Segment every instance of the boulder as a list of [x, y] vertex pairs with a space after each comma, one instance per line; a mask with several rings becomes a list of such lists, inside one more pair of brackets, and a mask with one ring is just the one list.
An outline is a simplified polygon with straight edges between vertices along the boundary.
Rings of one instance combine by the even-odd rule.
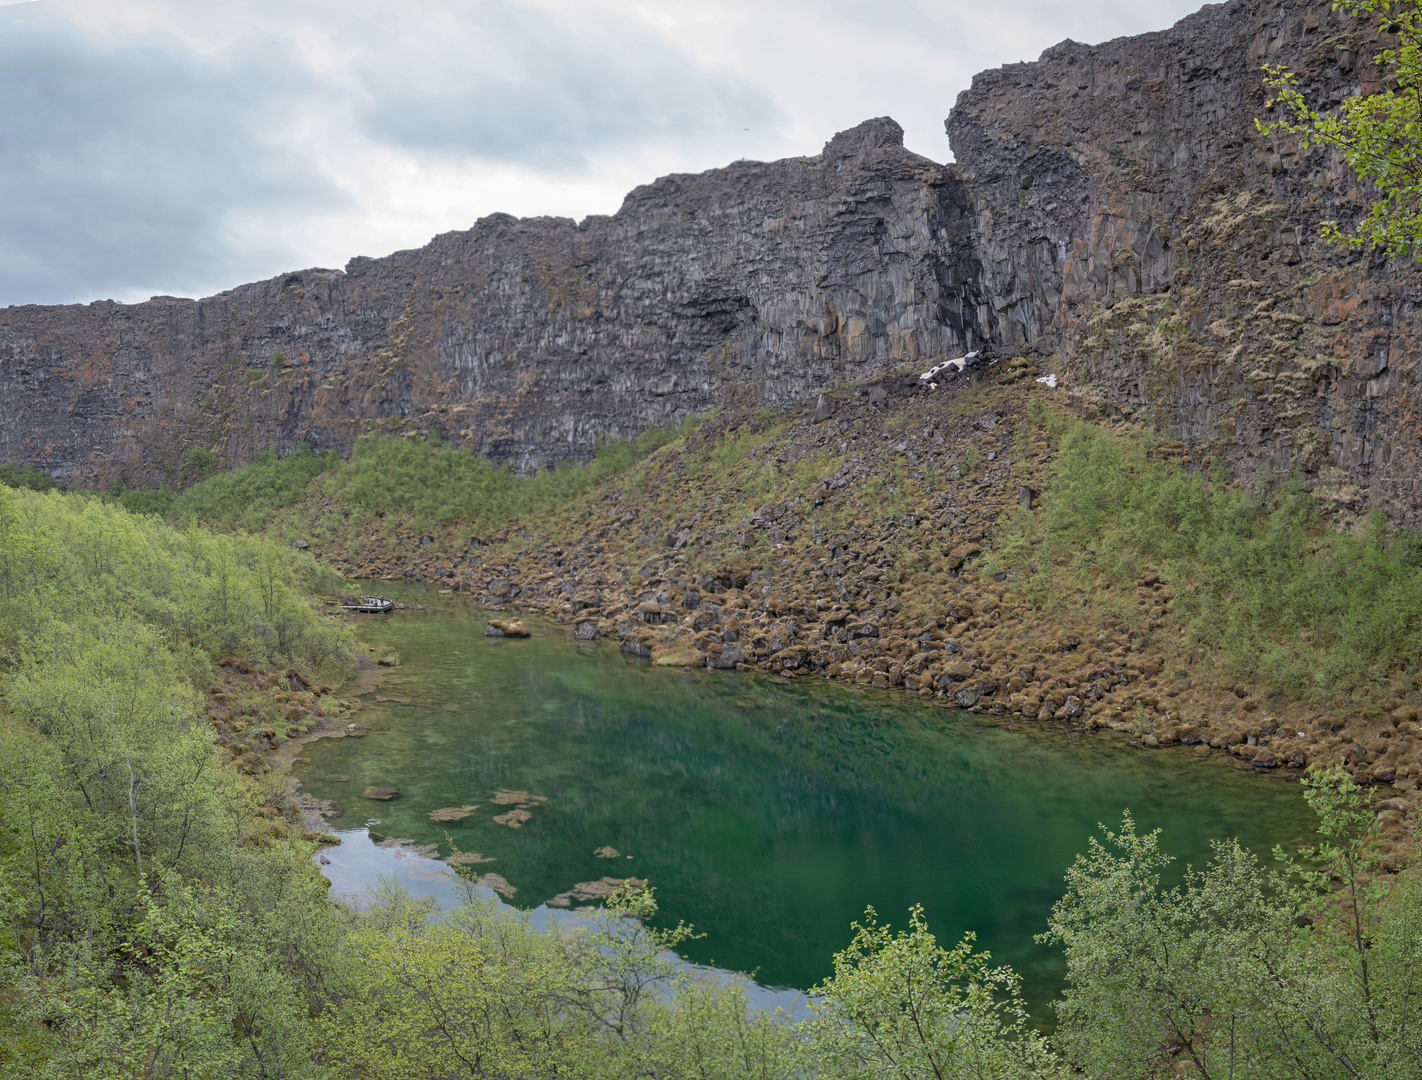
[[743, 650], [737, 645], [729, 644], [723, 646], [718, 653], [714, 652], [707, 656], [707, 667], [711, 669], [728, 670], [734, 670], [738, 664], [746, 662]]
[[513, 637], [526, 638], [531, 636], [529, 631], [521, 619], [515, 618], [507, 620], [489, 620], [485, 633], [489, 637]]
[[398, 798], [400, 789], [395, 786], [384, 786], [372, 785], [365, 788], [362, 793], [363, 798], [376, 801], [390, 801]]
[[583, 621], [576, 624], [574, 634], [576, 640], [589, 641], [599, 638], [599, 628], [597, 623], [592, 621]]
[[692, 644], [685, 641], [674, 641], [654, 646], [652, 650], [652, 658], [654, 663], [660, 666], [675, 667], [705, 666], [706, 654]]
[[951, 683], [965, 681], [973, 677], [975, 670], [971, 665], [964, 661], [960, 661], [948, 665], [939, 673], [938, 682], [939, 688], [945, 688]]

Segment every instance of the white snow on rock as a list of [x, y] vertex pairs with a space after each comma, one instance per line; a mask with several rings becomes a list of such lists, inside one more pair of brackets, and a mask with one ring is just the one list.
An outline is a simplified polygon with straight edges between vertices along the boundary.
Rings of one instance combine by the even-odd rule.
[[1049, 374], [1036, 378], [1035, 382], [1043, 384], [1050, 388], [1056, 388], [1057, 384], [1057, 376], [1054, 372]]
[[954, 369], [958, 372], [962, 372], [968, 364], [978, 356], [979, 352], [975, 350], [962, 357], [951, 359], [936, 365], [919, 376], [919, 382], [930, 382], [942, 372], [950, 368]]

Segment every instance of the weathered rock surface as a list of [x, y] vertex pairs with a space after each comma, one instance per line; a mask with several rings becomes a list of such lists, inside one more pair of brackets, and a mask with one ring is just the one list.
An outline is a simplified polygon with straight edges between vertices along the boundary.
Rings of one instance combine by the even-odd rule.
[[489, 216], [467, 231], [444, 234], [422, 249], [351, 261], [344, 272], [309, 269], [198, 301], [159, 297], [144, 303], [0, 309], [0, 455], [90, 482], [163, 480], [176, 474], [191, 448], [213, 449], [230, 464], [272, 446], [350, 447], [362, 420], [411, 420], [499, 460], [526, 467], [590, 453], [597, 439], [627, 437], [727, 401], [792, 399], [983, 340], [968, 228], [971, 211], [950, 169], [903, 149], [901, 127], [885, 117], [840, 134], [816, 157], [736, 164], [696, 176], [668, 176], [630, 193], [618, 214], [583, 220]]
[[509, 620], [490, 619], [486, 627], [486, 637], [513, 637], [526, 638], [530, 636], [530, 632], [521, 619], [514, 618]]
[[1340, 503], [1382, 504], [1414, 522], [1422, 505], [1415, 479], [1422, 464], [1414, 421], [1419, 351], [1418, 275], [1414, 264], [1339, 254], [1318, 238], [1321, 220], [1355, 221], [1366, 204], [1356, 181], [1336, 156], [1259, 133], [1254, 118], [1268, 116], [1260, 66], [1280, 63], [1298, 72], [1305, 94], [1318, 105], [1377, 89], [1375, 36], [1367, 27], [1308, 0], [1234, 0], [1202, 9], [1167, 30], [1089, 47], [1068, 40], [1046, 51], [1037, 63], [1012, 65], [976, 76], [947, 121], [960, 179], [977, 209], [975, 244], [998, 341], [1058, 350], [1066, 386], [1097, 401], [1103, 411], [1147, 419], [1168, 436], [1229, 458], [1244, 478], [1265, 466], [1315, 475]]
[[598, 438], [623, 438], [716, 405], [818, 400], [821, 423], [834, 414], [824, 389], [995, 344], [999, 356], [1026, 349], [1050, 355], [1064, 391], [1103, 412], [1145, 419], [1201, 457], [1221, 456], [1245, 478], [1261, 468], [1300, 469], [1343, 506], [1385, 505], [1409, 521], [1419, 518], [1422, 453], [1415, 427], [1419, 349], [1418, 273], [1411, 264], [1341, 254], [1317, 240], [1321, 219], [1356, 220], [1366, 199], [1338, 158], [1260, 134], [1253, 124], [1266, 108], [1260, 65], [1280, 62], [1299, 72], [1307, 96], [1321, 104], [1376, 87], [1373, 32], [1313, 0], [1233, 0], [1204, 8], [1168, 30], [1091, 46], [1063, 41], [1037, 60], [979, 74], [946, 121], [957, 164], [944, 167], [904, 150], [898, 125], [884, 117], [835, 136], [820, 155], [663, 178], [632, 192], [616, 215], [581, 221], [492, 216], [417, 250], [274, 278], [200, 301], [160, 297], [143, 304], [8, 308], [0, 312], [0, 456], [91, 483], [181, 480], [185, 454], [205, 449], [234, 464], [273, 444], [348, 448], [363, 425], [412, 423], [522, 468], [588, 454]]

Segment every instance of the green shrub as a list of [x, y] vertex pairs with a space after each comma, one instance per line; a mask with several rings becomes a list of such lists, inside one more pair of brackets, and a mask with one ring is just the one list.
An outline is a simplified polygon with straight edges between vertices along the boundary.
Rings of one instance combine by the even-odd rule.
[[16, 488], [24, 488], [39, 491], [49, 490], [62, 486], [48, 474], [31, 466], [12, 464], [0, 464], [0, 485]]
[[[109, 494], [122, 508], [137, 514], [154, 514], [177, 521], [192, 520], [221, 527], [259, 530], [269, 519], [274, 510], [299, 502], [312, 478], [338, 465], [342, 459], [333, 451], [316, 454], [303, 442], [291, 453], [282, 457], [273, 447], [241, 468], [217, 473], [179, 493], [171, 488], [155, 489], [128, 488], [118, 484]], [[204, 449], [190, 451], [185, 461], [195, 468], [209, 468], [222, 460]]]
[[92, 1076], [316, 1077], [304, 1032], [311, 1005], [300, 989], [317, 968], [317, 939], [339, 926], [306, 849], [291, 850], [253, 824], [257, 791], [241, 778], [214, 741], [201, 688], [210, 685], [216, 656], [234, 650], [253, 663], [295, 664], [337, 682], [352, 666], [349, 634], [342, 623], [319, 616], [306, 597], [336, 583], [308, 557], [259, 538], [176, 529], [153, 515], [133, 515], [107, 497], [0, 488], [0, 874], [0, 1076], [68, 1080]]
[[1039, 514], [1019, 514], [1003, 533], [997, 558], [1002, 564], [1036, 561], [1043, 572], [1033, 586], [1040, 596], [1051, 593], [1054, 560], [1065, 560], [1075, 574], [1128, 589], [1144, 567], [1154, 568], [1175, 590], [1174, 612], [1194, 645], [1218, 655], [1233, 674], [1300, 695], [1342, 687], [1401, 663], [1413, 663], [1422, 651], [1422, 540], [1412, 530], [1391, 531], [1380, 514], [1359, 533], [1330, 531], [1316, 502], [1295, 479], [1272, 485], [1266, 477], [1250, 491], [1220, 477], [1204, 478], [1173, 462], [1155, 459], [1146, 437], [1121, 437], [1081, 422], [1064, 433]]
[[326, 483], [329, 496], [353, 508], [401, 512], [424, 523], [443, 523], [457, 520], [497, 522], [563, 505], [605, 480], [624, 471], [681, 435], [681, 430], [656, 429], [627, 442], [600, 444], [591, 462], [568, 462], [526, 477], [462, 449], [419, 437], [378, 436], [359, 441], [349, 462], [337, 466]]

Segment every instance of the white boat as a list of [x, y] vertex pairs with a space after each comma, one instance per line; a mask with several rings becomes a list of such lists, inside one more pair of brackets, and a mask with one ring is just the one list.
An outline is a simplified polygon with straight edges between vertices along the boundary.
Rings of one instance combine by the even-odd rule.
[[343, 605], [344, 609], [359, 613], [385, 613], [394, 609], [394, 601], [381, 596], [361, 596], [356, 598], [356, 603], [347, 603]]

